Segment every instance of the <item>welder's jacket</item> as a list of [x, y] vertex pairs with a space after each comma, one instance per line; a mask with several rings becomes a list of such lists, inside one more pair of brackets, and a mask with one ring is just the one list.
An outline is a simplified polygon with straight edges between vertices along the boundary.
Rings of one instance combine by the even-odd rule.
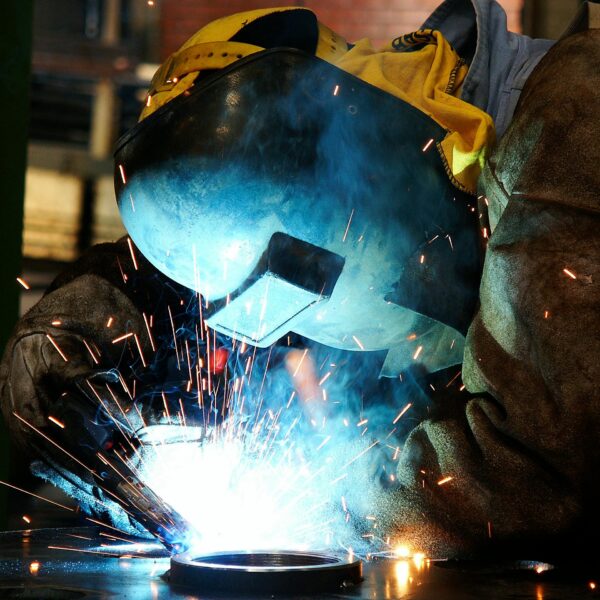
[[599, 534], [598, 520], [600, 448], [597, 440], [600, 423], [600, 216], [600, 30], [592, 29], [569, 36], [556, 44], [541, 61], [525, 84], [514, 118], [486, 166], [481, 180], [482, 208], [495, 207], [490, 218], [495, 227], [488, 246], [480, 292], [481, 307], [469, 329], [463, 367], [463, 380], [470, 398], [454, 407], [445, 407], [445, 416], [426, 420], [410, 434], [401, 457], [397, 476], [403, 487], [385, 508], [400, 538], [433, 555], [510, 551], [513, 555], [558, 561]]

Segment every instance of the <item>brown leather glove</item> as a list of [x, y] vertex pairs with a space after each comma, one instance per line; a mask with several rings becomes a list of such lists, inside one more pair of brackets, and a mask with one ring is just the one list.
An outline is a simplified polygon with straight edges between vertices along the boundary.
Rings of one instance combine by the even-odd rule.
[[433, 556], [466, 556], [488, 552], [561, 561], [572, 557], [574, 541], [579, 549], [600, 531], [598, 519], [600, 448], [597, 438], [600, 425], [600, 40], [600, 30], [590, 30], [561, 40], [544, 57], [526, 84], [512, 124], [492, 156], [482, 178], [483, 192], [493, 204], [506, 206], [489, 242], [480, 294], [481, 307], [469, 331], [463, 369], [464, 384], [473, 395], [462, 412], [454, 417], [424, 421], [411, 435], [401, 455], [398, 476], [404, 490], [387, 499], [382, 509], [399, 537]]

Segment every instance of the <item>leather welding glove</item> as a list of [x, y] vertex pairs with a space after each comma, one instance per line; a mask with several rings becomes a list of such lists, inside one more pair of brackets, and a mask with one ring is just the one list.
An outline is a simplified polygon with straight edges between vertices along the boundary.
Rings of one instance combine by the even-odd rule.
[[426, 420], [411, 433], [399, 461], [398, 478], [404, 488], [386, 499], [382, 507], [392, 534], [433, 556], [481, 556], [486, 552], [522, 558], [561, 560], [573, 552], [573, 542], [580, 549], [600, 532], [598, 515], [600, 447], [600, 171], [600, 30], [589, 30], [563, 39], [548, 52], [526, 83], [512, 123], [488, 163], [482, 178], [482, 190], [490, 205], [506, 207], [489, 241], [480, 291], [480, 309], [469, 329], [463, 367], [463, 379], [470, 396], [456, 416]]
[[[14, 412], [36, 427], [44, 429], [55, 426], [47, 420], [52, 414], [53, 403], [65, 392], [71, 389], [74, 381], [88, 377], [97, 372], [121, 368], [130, 360], [131, 344], [112, 342], [119, 336], [132, 332], [137, 335], [142, 351], [148, 351], [149, 343], [141, 308], [144, 304], [138, 293], [128, 294], [126, 279], [134, 270], [126, 240], [113, 244], [106, 244], [96, 247], [55, 280], [42, 298], [18, 323], [6, 347], [0, 370], [0, 396], [4, 416], [18, 442], [27, 448], [29, 441], [39, 435], [15, 417]], [[122, 375], [126, 378], [132, 374], [124, 371]]]

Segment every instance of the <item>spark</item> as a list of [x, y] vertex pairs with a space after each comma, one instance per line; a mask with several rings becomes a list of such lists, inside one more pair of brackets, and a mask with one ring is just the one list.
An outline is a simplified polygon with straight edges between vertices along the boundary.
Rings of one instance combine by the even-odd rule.
[[134, 334], [134, 338], [141, 360], [143, 367], [146, 368], [147, 364], [145, 360], [139, 338], [137, 334]]
[[330, 440], [331, 439], [331, 435], [328, 435], [319, 445], [316, 449], [317, 451], [324, 447]]
[[123, 184], [125, 185], [126, 183], [126, 178], [124, 168], [122, 164], [119, 164], [118, 166]]
[[364, 419], [360, 421], [355, 425], [358, 427], [360, 427], [364, 425], [368, 422], [368, 419]]
[[412, 404], [413, 403], [408, 403], [398, 414], [395, 418], [392, 423], [393, 424], [395, 425], [406, 412], [411, 408]]
[[17, 277], [16, 280], [25, 290], [30, 290], [30, 286], [23, 278], [19, 277]]
[[361, 350], [364, 350], [364, 346], [363, 345], [360, 341], [356, 336], [352, 335], [352, 338]]
[[566, 268], [564, 268], [563, 271], [567, 276], [575, 280], [577, 279], [577, 277], [575, 273], [570, 270]]
[[340, 86], [336, 84], [333, 91], [333, 95], [336, 96], [337, 96], [340, 88]]
[[134, 267], [134, 268], [137, 272], [138, 269], [138, 265], [135, 254], [131, 238], [127, 236], [127, 241], [131, 256]]
[[423, 349], [423, 347], [422, 345], [418, 347], [413, 356], [413, 359], [416, 360], [418, 360], [417, 359], [421, 353]]
[[322, 386], [327, 380], [331, 375], [331, 371], [330, 371], [326, 373], [318, 383], [318, 386]]
[[420, 264], [424, 264], [425, 260], [425, 256], [423, 253], [420, 257]]
[[46, 337], [51, 343], [66, 363], [67, 361], [68, 363], [68, 359], [57, 343], [51, 335], [47, 334], [46, 333]]
[[448, 476], [444, 477], [437, 482], [437, 485], [441, 486], [453, 480], [454, 478], [451, 476]]
[[548, 319], [549, 315], [550, 314], [548, 310], [545, 310], [544, 313], [544, 319]]
[[343, 236], [342, 242], [345, 242], [348, 234], [349, 230], [353, 217], [355, 209], [353, 208], [351, 211], [349, 219]]
[[83, 340], [85, 346], [91, 356], [93, 361], [95, 364], [99, 364], [99, 360], [98, 359], [95, 355], [91, 348], [86, 340]]
[[62, 321], [61, 321], [57, 319], [55, 321], [54, 319], [51, 323], [52, 326], [56, 326], [57, 327], [62, 325]]
[[0, 480], [0, 484], [20, 492], [31, 496], [43, 501], [54, 505], [69, 511], [75, 512], [75, 509], [64, 505], [29, 491], [23, 489], [4, 481]]
[[106, 324], [107, 329], [108, 328], [111, 328], [112, 324], [114, 320], [114, 319], [111, 315], [108, 320]]
[[13, 415], [20, 421], [40, 435], [49, 442], [68, 456], [93, 475], [98, 477], [102, 479], [101, 475], [100, 475], [83, 463], [78, 459], [38, 429], [35, 426], [13, 411]]
[[426, 152], [433, 143], [434, 141], [434, 139], [432, 138], [426, 143], [422, 149], [422, 152]]
[[371, 445], [361, 452], [351, 460], [343, 466], [343, 469], [347, 467], [363, 456], [368, 452], [375, 446], [380, 443], [377, 439], [376, 441], [371, 444]]
[[22, 518], [22, 520], [29, 524], [31, 523], [31, 519], [27, 515], [23, 515]]
[[52, 422], [58, 426], [62, 429], [65, 429], [65, 427], [64, 423], [63, 423], [54, 417], [49, 415], [48, 418], [48, 420]]
[[112, 340], [112, 344], [115, 344], [124, 340], [128, 338], [133, 336], [134, 334], [133, 332], [129, 332], [129, 333], [124, 334]]
[[29, 570], [31, 574], [36, 574], [39, 570], [41, 565], [39, 561], [32, 561], [29, 566]]
[[292, 378], [294, 378], [297, 376], [303, 362], [308, 352], [308, 349], [305, 349], [303, 352], [301, 357], [293, 373]]

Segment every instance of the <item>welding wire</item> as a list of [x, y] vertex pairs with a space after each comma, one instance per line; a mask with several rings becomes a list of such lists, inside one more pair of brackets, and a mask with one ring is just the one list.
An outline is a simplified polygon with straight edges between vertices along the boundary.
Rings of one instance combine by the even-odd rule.
[[178, 370], [181, 370], [177, 341], [176, 332], [172, 313], [171, 309], [169, 305], [167, 305], [167, 308], [170, 320], [173, 336], [175, 353], [176, 355]]
[[7, 487], [23, 493], [31, 496], [64, 509], [75, 513], [75, 508], [66, 506], [64, 505], [44, 497], [23, 489], [4, 481], [0, 480], [0, 484], [1, 484]]
[[14, 416], [41, 436], [76, 462], [93, 475], [102, 479], [101, 475], [97, 473], [93, 470], [87, 466], [50, 438], [38, 429], [32, 424], [13, 411]]

